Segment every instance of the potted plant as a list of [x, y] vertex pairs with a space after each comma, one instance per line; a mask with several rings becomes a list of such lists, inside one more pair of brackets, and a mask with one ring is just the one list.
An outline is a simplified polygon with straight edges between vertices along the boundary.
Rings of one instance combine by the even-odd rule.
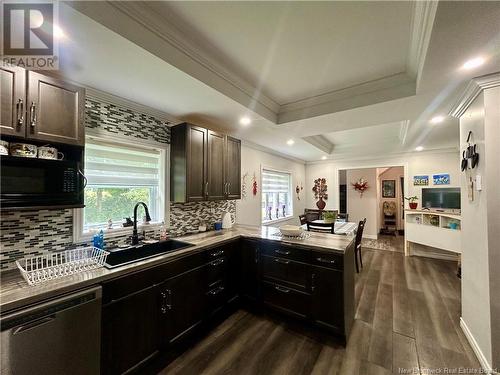
[[410, 209], [416, 209], [418, 204], [416, 201], [418, 201], [418, 197], [416, 196], [413, 196], [409, 197], [405, 197], [405, 199], [409, 201], [409, 205]]

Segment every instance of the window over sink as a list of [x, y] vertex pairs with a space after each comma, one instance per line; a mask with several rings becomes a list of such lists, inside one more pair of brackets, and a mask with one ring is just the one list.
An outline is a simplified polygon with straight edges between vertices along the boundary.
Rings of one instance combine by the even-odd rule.
[[[85, 148], [85, 175], [87, 179], [87, 183], [84, 194], [84, 200], [85, 208], [79, 210], [77, 222], [79, 221], [79, 233], [76, 237], [84, 238], [94, 231], [102, 229], [106, 231], [111, 224], [111, 232], [121, 232], [127, 229], [122, 227], [125, 217], [133, 217], [133, 209], [135, 204], [141, 201], [147, 203], [153, 224], [163, 222], [165, 217], [166, 197], [166, 148], [149, 146], [140, 144], [134, 145], [87, 136]], [[143, 212], [141, 208], [138, 223], [142, 223]]]
[[262, 168], [262, 196], [261, 211], [262, 223], [264, 224], [287, 219], [293, 216], [293, 208], [292, 204], [293, 200], [292, 187], [292, 176], [290, 172], [279, 171], [267, 168]]

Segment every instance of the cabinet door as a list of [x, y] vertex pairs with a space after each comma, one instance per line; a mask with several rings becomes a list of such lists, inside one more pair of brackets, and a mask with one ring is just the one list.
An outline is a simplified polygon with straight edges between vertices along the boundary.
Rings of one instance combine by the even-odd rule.
[[220, 200], [225, 199], [225, 189], [224, 166], [224, 161], [225, 135], [209, 130], [208, 131], [208, 170], [207, 168], [208, 196], [208, 200]]
[[312, 266], [312, 317], [317, 323], [337, 330], [342, 329], [344, 325], [343, 320], [344, 315], [343, 308], [343, 272], [318, 266]]
[[26, 109], [25, 84], [26, 70], [16, 67], [10, 67], [2, 66], [0, 69], [1, 115], [0, 116], [0, 130], [2, 134], [20, 136], [25, 137], [25, 115]]
[[206, 310], [206, 294], [207, 290], [206, 279], [206, 265], [192, 270], [166, 281], [160, 286], [161, 292], [166, 298], [166, 304], [167, 311], [165, 317], [165, 336], [170, 344], [182, 339], [196, 326], [203, 320]]
[[206, 185], [207, 181], [206, 172], [207, 144], [207, 130], [199, 127], [189, 126], [187, 132], [188, 132], [187, 147], [187, 188], [186, 186], [187, 201], [200, 201], [206, 199]]
[[253, 301], [258, 300], [259, 296], [259, 267], [260, 255], [259, 242], [255, 241], [250, 241], [244, 240], [241, 245], [240, 258], [241, 263], [240, 268], [240, 291], [241, 295]]
[[237, 139], [227, 136], [226, 139], [226, 162], [225, 160], [226, 168], [225, 176], [226, 184], [226, 193], [227, 199], [241, 199], [241, 141]]
[[137, 365], [142, 361], [155, 355], [160, 350], [160, 338], [161, 300], [158, 286], [152, 286], [139, 292], [130, 295], [103, 307], [102, 342], [102, 371], [106, 374], [121, 374]]
[[51, 142], [55, 142], [67, 144], [84, 145], [85, 141], [84, 136], [84, 125], [85, 93], [84, 89], [65, 82], [30, 71], [28, 75], [27, 132], [28, 138]]

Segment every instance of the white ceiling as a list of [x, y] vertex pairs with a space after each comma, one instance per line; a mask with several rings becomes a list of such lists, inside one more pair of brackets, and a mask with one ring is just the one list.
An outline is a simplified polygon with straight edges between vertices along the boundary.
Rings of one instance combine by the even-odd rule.
[[152, 5], [157, 13], [173, 24], [195, 44], [230, 67], [235, 73], [249, 81], [256, 87], [262, 86], [263, 92], [280, 104], [284, 104], [362, 83], [405, 72], [408, 58], [412, 10], [412, 2], [263, 2], [257, 5], [253, 2], [178, 1], [165, 3], [157, 2]]
[[[470, 78], [500, 70], [500, 2], [439, 2], [428, 47], [421, 54], [421, 72], [415, 79], [419, 89], [412, 94], [385, 95], [379, 84], [368, 101], [350, 91], [337, 97], [323, 109], [319, 103], [297, 110], [299, 114], [283, 123], [279, 121], [280, 104], [308, 94], [335, 89], [404, 68], [410, 65], [403, 56], [410, 56], [411, 40], [415, 41], [414, 30], [409, 36], [408, 17], [415, 13], [409, 2], [394, 2], [394, 12], [404, 21], [394, 22], [390, 8], [380, 12], [375, 2], [370, 4], [354, 2], [349, 6], [336, 3], [227, 3], [223, 9], [197, 3], [150, 3], [140, 9], [156, 9], [157, 16], [163, 16], [162, 11], [170, 12], [165, 18], [175, 16], [175, 25], [165, 22], [167, 26], [189, 33], [189, 40], [167, 42], [160, 29], [153, 29], [155, 17], [146, 26], [120, 9], [103, 2], [70, 3], [92, 19], [61, 3], [61, 25], [68, 35], [62, 44], [61, 66], [66, 77], [75, 81], [169, 113], [178, 118], [225, 130], [245, 140], [305, 161], [319, 160], [325, 153], [302, 139], [307, 136], [319, 136], [333, 145], [332, 157], [342, 158], [379, 156], [390, 153], [413, 151], [418, 144], [430, 149], [458, 147], [458, 127], [456, 119], [448, 118], [440, 125], [431, 125], [428, 121], [433, 115], [447, 113], [460, 91]], [[272, 36], [266, 43], [265, 35], [277, 29], [270, 26], [283, 11], [297, 23], [299, 7], [303, 10], [303, 20], [295, 29], [286, 20], [279, 25], [280, 37], [272, 42], [277, 53], [266, 66]], [[485, 65], [473, 71], [464, 71], [459, 68], [465, 60], [478, 55], [488, 59]], [[248, 127], [239, 126], [238, 118], [248, 114], [254, 122]], [[365, 30], [368, 47], [357, 28], [361, 19], [369, 24]], [[336, 29], [335, 36], [315, 34], [331, 27]], [[405, 143], [400, 136], [401, 124], [407, 124]], [[303, 59], [299, 52], [303, 49], [315, 59]], [[289, 46], [294, 40], [300, 41], [300, 49]], [[348, 23], [337, 12], [348, 12]], [[330, 53], [337, 50], [342, 43], [344, 54]], [[285, 141], [292, 138], [297, 142], [289, 147]], [[192, 49], [202, 39], [203, 48]], [[263, 78], [257, 88], [252, 80]], [[212, 52], [208, 59], [205, 53], [208, 48]], [[329, 8], [331, 17], [323, 16]], [[385, 30], [391, 30], [385, 41]], [[327, 72], [325, 80], [319, 78]], [[256, 26], [252, 29], [252, 17]]]

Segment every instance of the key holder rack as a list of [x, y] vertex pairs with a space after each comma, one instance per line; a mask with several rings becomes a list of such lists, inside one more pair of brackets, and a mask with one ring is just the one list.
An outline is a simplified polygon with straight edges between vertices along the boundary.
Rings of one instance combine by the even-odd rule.
[[478, 165], [479, 161], [479, 154], [476, 150], [476, 144], [472, 142], [473, 135], [472, 131], [469, 131], [468, 136], [466, 141], [467, 143], [467, 149], [463, 150], [462, 155], [461, 168], [462, 172], [469, 168], [470, 169], [474, 169]]

